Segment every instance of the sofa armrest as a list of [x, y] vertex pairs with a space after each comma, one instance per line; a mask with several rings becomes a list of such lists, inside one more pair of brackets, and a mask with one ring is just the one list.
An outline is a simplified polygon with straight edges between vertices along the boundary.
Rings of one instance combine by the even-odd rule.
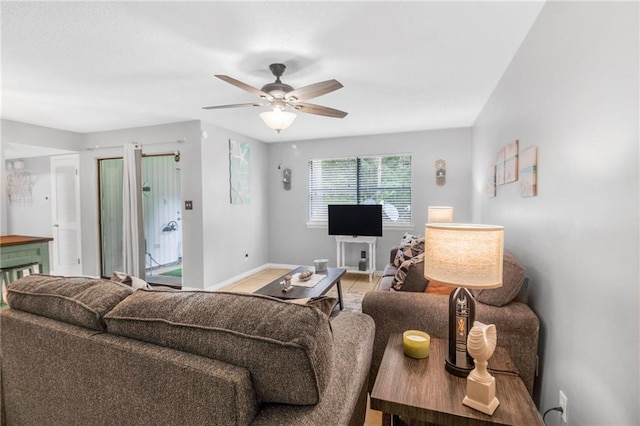
[[265, 404], [251, 424], [256, 425], [362, 425], [366, 412], [366, 403], [367, 383], [374, 339], [374, 321], [368, 316], [360, 313], [342, 312], [330, 322], [333, 330], [334, 350], [333, 368], [330, 380], [322, 399], [319, 404], [306, 406], [284, 406], [280, 404]]
[[[388, 339], [392, 333], [399, 333], [411, 329], [423, 330], [435, 338], [448, 339], [448, 307], [449, 297], [445, 295], [426, 293], [388, 292], [367, 292], [363, 300], [362, 307], [363, 313], [370, 315], [375, 321], [375, 335], [368, 390], [372, 389]], [[532, 394], [536, 368], [539, 328], [539, 321], [536, 315], [527, 305], [516, 301], [502, 307], [495, 307], [480, 303], [476, 303], [476, 320], [486, 323], [495, 324], [498, 332], [498, 345], [506, 348], [514, 363], [528, 390]]]

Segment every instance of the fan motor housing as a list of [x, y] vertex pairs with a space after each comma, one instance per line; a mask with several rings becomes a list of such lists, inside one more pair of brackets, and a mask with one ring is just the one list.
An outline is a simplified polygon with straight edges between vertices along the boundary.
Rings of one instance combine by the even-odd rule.
[[261, 90], [264, 92], [269, 94], [274, 97], [282, 98], [289, 92], [294, 90], [292, 86], [282, 83], [275, 82], [273, 83], [269, 83], [263, 86]]

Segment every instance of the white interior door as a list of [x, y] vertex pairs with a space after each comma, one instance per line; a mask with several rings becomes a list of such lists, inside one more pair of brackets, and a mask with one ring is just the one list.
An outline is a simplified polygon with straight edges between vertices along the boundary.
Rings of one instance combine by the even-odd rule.
[[51, 269], [53, 274], [60, 275], [82, 275], [80, 203], [79, 172], [79, 158], [77, 154], [68, 155], [51, 157], [52, 193], [53, 248]]

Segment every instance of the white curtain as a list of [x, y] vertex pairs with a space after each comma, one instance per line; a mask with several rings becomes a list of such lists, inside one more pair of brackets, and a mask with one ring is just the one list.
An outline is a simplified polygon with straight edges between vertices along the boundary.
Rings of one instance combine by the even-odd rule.
[[145, 253], [143, 227], [142, 192], [141, 155], [141, 147], [133, 143], [124, 145], [123, 168], [123, 258], [124, 272], [132, 276], [145, 279]]

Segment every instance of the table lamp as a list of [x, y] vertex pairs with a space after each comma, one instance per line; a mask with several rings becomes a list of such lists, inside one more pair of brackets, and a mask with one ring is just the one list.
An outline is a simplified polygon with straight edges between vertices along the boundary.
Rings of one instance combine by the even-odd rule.
[[428, 206], [428, 223], [449, 223], [453, 222], [453, 207], [447, 206]]
[[469, 331], [475, 320], [475, 302], [469, 289], [488, 289], [502, 287], [504, 226], [469, 224], [433, 224], [427, 223], [425, 229], [425, 243], [424, 274], [426, 279], [458, 287], [450, 294], [449, 305], [449, 347], [445, 367], [448, 372], [460, 377], [467, 377], [473, 367], [473, 360], [467, 352], [467, 338]]

